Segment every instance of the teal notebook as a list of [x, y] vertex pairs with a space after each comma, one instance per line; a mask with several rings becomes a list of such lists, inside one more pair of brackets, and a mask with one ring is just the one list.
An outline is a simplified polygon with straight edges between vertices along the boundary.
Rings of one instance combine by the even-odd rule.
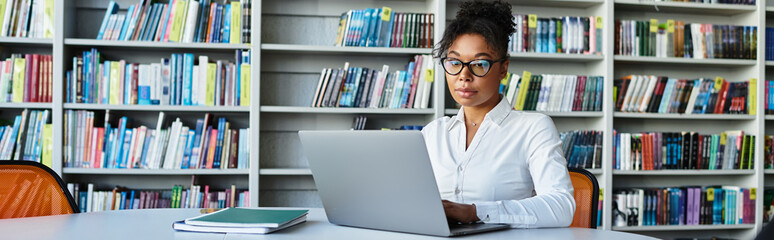
[[299, 218], [305, 217], [309, 210], [276, 210], [260, 209], [238, 208], [227, 208], [222, 210], [208, 214], [196, 217], [186, 219], [184, 224], [201, 226], [222, 227], [252, 227], [279, 228]]

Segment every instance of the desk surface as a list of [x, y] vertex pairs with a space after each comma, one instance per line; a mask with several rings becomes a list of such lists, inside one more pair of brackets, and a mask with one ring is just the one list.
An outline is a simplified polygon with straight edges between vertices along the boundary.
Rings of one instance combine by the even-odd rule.
[[[38, 240], [59, 239], [63, 240], [86, 239], [144, 240], [161, 239], [323, 239], [445, 239], [436, 237], [338, 226], [328, 222], [323, 209], [315, 208], [310, 210], [307, 222], [281, 231], [265, 235], [222, 234], [208, 233], [177, 232], [172, 229], [172, 222], [199, 215], [199, 209], [157, 209], [127, 210], [52, 216], [0, 220], [1, 239], [21, 239]], [[590, 229], [570, 228], [557, 228], [555, 229], [513, 229], [452, 238], [457, 239], [471, 238], [480, 239], [604, 239], [627, 240], [649, 240], [654, 238], [628, 233]]]

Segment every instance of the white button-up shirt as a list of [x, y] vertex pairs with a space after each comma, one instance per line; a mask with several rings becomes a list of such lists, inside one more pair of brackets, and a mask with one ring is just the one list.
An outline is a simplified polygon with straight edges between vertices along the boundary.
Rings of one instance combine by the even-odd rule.
[[485, 116], [469, 146], [466, 151], [466, 130], [464, 113], [461, 109], [456, 116], [440, 118], [428, 124], [422, 131], [442, 199], [460, 203], [475, 204], [478, 218], [484, 222], [495, 223], [506, 223], [516, 228], [559, 227], [567, 227], [572, 221], [575, 209], [572, 186], [561, 148], [562, 143], [551, 119], [543, 114], [513, 111], [508, 101], [504, 99]]

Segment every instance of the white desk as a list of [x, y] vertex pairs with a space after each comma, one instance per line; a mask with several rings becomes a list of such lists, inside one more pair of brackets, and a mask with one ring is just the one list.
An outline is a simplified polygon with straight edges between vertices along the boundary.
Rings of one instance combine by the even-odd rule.
[[[101, 239], [124, 240], [181, 239], [337, 239], [446, 239], [437, 237], [337, 226], [328, 222], [322, 208], [310, 209], [307, 222], [281, 231], [265, 235], [252, 235], [176, 232], [172, 228], [172, 222], [199, 215], [199, 209], [159, 209], [127, 210], [53, 216], [0, 220], [0, 239], [27, 240], [44, 240], [57, 239], [64, 240]], [[655, 238], [621, 232], [574, 228], [558, 228], [554, 229], [512, 229], [452, 238], [456, 239], [470, 238], [479, 239], [529, 239], [533, 240], [550, 239], [561, 239], [565, 240], [582, 239], [650, 240]]]

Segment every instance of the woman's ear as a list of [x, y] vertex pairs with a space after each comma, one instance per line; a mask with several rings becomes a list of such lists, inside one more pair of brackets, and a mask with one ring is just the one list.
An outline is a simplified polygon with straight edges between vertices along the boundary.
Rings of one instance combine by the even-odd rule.
[[502, 62], [502, 67], [499, 74], [499, 79], [502, 79], [506, 77], [508, 73], [509, 61], [510, 60], [506, 60]]

